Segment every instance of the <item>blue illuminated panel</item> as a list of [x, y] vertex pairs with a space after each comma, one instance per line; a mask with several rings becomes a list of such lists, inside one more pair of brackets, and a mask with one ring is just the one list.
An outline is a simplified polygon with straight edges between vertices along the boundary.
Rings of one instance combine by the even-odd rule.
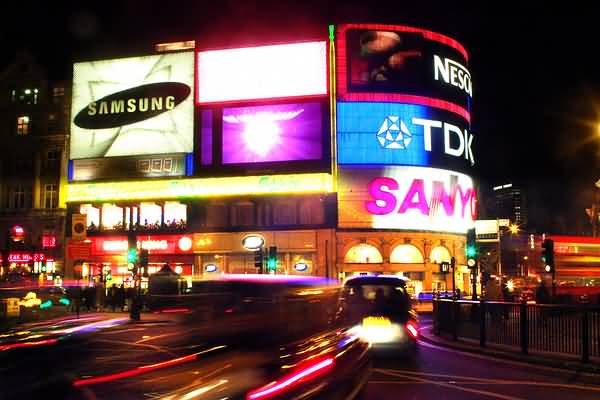
[[382, 102], [337, 102], [337, 159], [339, 165], [352, 165], [356, 164], [430, 166], [462, 170], [469, 170], [474, 163], [474, 152], [475, 142], [464, 121], [449, 112], [420, 105]]

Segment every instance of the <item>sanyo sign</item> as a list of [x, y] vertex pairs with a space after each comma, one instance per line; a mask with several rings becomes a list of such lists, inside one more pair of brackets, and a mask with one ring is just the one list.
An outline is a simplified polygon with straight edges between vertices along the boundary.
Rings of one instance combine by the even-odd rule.
[[366, 189], [366, 197], [363, 204], [365, 211], [371, 215], [373, 228], [411, 229], [453, 232], [464, 232], [475, 223], [477, 209], [476, 192], [471, 178], [466, 175], [451, 171], [431, 168], [411, 167], [388, 167], [369, 180]]
[[437, 55], [434, 55], [434, 78], [436, 81], [440, 81], [440, 79], [446, 83], [466, 92], [472, 98], [472, 82], [470, 73], [465, 66], [455, 61], [445, 57], [443, 58]]

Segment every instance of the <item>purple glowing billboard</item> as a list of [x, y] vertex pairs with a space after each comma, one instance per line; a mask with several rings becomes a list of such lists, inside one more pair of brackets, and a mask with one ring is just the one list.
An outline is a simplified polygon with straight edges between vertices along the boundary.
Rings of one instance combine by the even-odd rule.
[[222, 160], [223, 164], [236, 164], [289, 161], [318, 160], [322, 159], [322, 123], [321, 104], [316, 102], [304, 103], [285, 104], [229, 108], [223, 108], [223, 126], [222, 141], [223, 147]]

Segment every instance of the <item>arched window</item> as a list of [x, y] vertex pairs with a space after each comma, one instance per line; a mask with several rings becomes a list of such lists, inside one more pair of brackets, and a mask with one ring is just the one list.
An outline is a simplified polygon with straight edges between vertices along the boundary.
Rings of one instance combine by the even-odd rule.
[[430, 263], [438, 264], [442, 262], [450, 262], [451, 260], [451, 256], [447, 248], [443, 246], [437, 246], [432, 249], [430, 255], [429, 260], [430, 258]]
[[424, 263], [424, 259], [422, 254], [418, 248], [413, 245], [409, 244], [401, 244], [394, 248], [390, 255], [390, 263], [402, 263], [407, 264]]
[[356, 245], [349, 249], [344, 258], [344, 263], [382, 263], [383, 259], [381, 254], [377, 248], [371, 245], [365, 243]]

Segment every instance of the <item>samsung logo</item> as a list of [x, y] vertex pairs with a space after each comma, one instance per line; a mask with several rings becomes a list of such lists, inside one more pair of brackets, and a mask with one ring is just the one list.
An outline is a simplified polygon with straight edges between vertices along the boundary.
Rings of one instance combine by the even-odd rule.
[[102, 129], [118, 127], [142, 121], [156, 116], [173, 109], [190, 95], [191, 91], [190, 87], [182, 83], [172, 82], [162, 82], [143, 85], [112, 94], [98, 100], [91, 102], [74, 117], [74, 124], [79, 127], [87, 129]]
[[434, 57], [434, 79], [439, 81], [441, 79], [446, 83], [456, 87], [464, 91], [472, 97], [472, 85], [471, 76], [467, 68], [459, 63], [448, 58], [443, 59], [435, 54]]

